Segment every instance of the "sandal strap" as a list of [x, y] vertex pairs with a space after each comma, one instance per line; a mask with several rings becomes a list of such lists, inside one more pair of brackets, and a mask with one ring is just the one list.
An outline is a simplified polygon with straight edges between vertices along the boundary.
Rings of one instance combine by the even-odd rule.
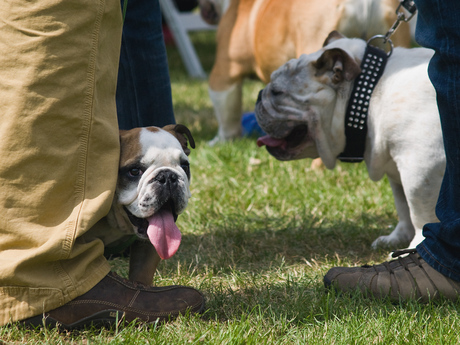
[[407, 249], [400, 249], [396, 250], [392, 253], [392, 257], [395, 258], [405, 254], [412, 254], [417, 253], [416, 249], [414, 248], [409, 248]]

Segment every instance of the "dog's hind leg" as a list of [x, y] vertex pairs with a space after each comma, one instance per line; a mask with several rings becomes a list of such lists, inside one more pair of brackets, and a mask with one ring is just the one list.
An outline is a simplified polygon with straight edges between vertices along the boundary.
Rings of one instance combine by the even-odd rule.
[[372, 244], [372, 248], [387, 248], [393, 250], [405, 247], [409, 244], [414, 237], [415, 233], [415, 229], [412, 223], [409, 206], [402, 185], [389, 179], [391, 188], [392, 188], [395, 204], [399, 219], [399, 221], [396, 227], [392, 232], [392, 233], [386, 236], [379, 236]]

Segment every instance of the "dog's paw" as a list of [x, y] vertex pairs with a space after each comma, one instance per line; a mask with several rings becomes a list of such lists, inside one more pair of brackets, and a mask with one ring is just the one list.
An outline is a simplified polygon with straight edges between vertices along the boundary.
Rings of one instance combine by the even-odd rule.
[[242, 137], [242, 135], [241, 134], [231, 135], [227, 135], [217, 134], [212, 140], [208, 141], [208, 145], [211, 147], [212, 147], [218, 144], [230, 142], [236, 139], [238, 139]]
[[409, 243], [408, 241], [402, 240], [393, 236], [389, 235], [385, 236], [381, 236], [376, 239], [372, 244], [371, 246], [373, 250], [380, 249], [387, 249], [394, 250], [400, 248], [406, 248]]
[[208, 141], [208, 145], [212, 147], [219, 143], [224, 142], [224, 140], [219, 137], [221, 136], [217, 135], [212, 139], [213, 140]]

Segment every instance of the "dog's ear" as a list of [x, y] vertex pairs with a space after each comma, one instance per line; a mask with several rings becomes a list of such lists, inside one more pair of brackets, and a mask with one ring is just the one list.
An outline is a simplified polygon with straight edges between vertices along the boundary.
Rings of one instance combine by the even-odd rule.
[[325, 41], [324, 40], [323, 47], [325, 47], [326, 46], [332, 42], [342, 38], [344, 38], [346, 37], [337, 31], [335, 30], [331, 32], [330, 32], [328, 36]]
[[173, 125], [168, 125], [162, 128], [165, 130], [169, 132], [175, 136], [179, 141], [186, 155], [190, 155], [190, 150], [188, 147], [188, 143], [190, 144], [191, 148], [195, 148], [195, 142], [192, 135], [190, 131], [185, 125], [179, 124], [177, 124]]
[[120, 165], [132, 159], [137, 156], [138, 152], [140, 152], [140, 144], [137, 138], [142, 128], [135, 128], [128, 130], [119, 130], [120, 150]]
[[313, 66], [317, 69], [316, 75], [318, 76], [322, 75], [327, 72], [332, 72], [332, 76], [331, 79], [332, 83], [337, 84], [343, 81], [343, 80], [350, 81], [354, 79], [361, 73], [361, 69], [355, 60], [347, 53], [343, 50], [338, 48], [334, 48], [323, 51], [323, 53], [317, 61], [313, 62]]

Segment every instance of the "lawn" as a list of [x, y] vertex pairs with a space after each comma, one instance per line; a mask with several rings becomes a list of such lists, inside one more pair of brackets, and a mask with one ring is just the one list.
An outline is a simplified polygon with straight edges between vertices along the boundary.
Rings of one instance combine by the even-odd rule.
[[[54, 330], [26, 331], [10, 327], [0, 328], [0, 344], [456, 344], [460, 343], [460, 305], [445, 301], [423, 305], [414, 302], [395, 304], [385, 301], [363, 299], [358, 295], [338, 295], [324, 291], [322, 279], [329, 268], [339, 265], [350, 266], [380, 262], [386, 259], [388, 252], [371, 250], [370, 245], [377, 236], [390, 233], [398, 221], [388, 180], [373, 183], [368, 178], [364, 164], [339, 164], [335, 170], [311, 170], [309, 160], [279, 162], [257, 146], [253, 137], [211, 147], [206, 144], [215, 135], [217, 128], [207, 90], [207, 81], [192, 80], [188, 77], [175, 47], [168, 45], [173, 96], [177, 122], [187, 125], [194, 135], [197, 146], [190, 155], [192, 176], [192, 198], [186, 211], [177, 221], [183, 235], [181, 247], [174, 257], [162, 263], [154, 280], [155, 285], [183, 284], [199, 288], [207, 297], [207, 310], [202, 316], [186, 315], [166, 325], [154, 327], [131, 326], [120, 329], [60, 333]], [[192, 35], [206, 72], [211, 70], [215, 46], [213, 33]], [[264, 85], [254, 80], [248, 80], [244, 87], [244, 112], [253, 110], [257, 92]], [[111, 261], [114, 270], [126, 276], [128, 264], [124, 258]]]

